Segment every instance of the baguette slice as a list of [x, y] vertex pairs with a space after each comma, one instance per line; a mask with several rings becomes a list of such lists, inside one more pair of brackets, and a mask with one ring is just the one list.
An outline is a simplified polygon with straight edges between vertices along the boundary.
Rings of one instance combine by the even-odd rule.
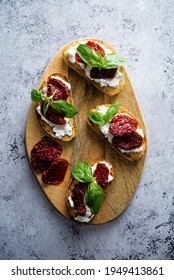
[[104, 41], [103, 40], [87, 38], [88, 39], [84, 39], [76, 40], [64, 47], [63, 52], [63, 58], [67, 65], [70, 67], [82, 76], [90, 83], [103, 93], [109, 96], [113, 96], [118, 94], [123, 88], [125, 84], [125, 80], [123, 70], [125, 68], [121, 67], [119, 69], [121, 73], [123, 73], [119, 84], [117, 87], [105, 86], [101, 87], [99, 83], [93, 80], [89, 79], [86, 75], [84, 70], [80, 67], [78, 63], [71, 63], [69, 59], [68, 53], [67, 53], [69, 49], [81, 43], [83, 43], [87, 41], [92, 41], [101, 44], [106, 48], [111, 50], [111, 51], [115, 53], [115, 50], [108, 44]]
[[[74, 187], [78, 182], [73, 176], [72, 178], [69, 185], [67, 189], [66, 196], [66, 205], [69, 213], [72, 219], [76, 220], [77, 214], [71, 204], [69, 200], [69, 197], [71, 197], [71, 194]], [[112, 168], [110, 170], [110, 174], [113, 178], [115, 176], [116, 172], [116, 170], [111, 163], [105, 160], [99, 159], [101, 160], [96, 160], [91, 163], [90, 165], [92, 166], [96, 163], [106, 162], [112, 166]], [[94, 218], [95, 214], [91, 211], [91, 215], [89, 217], [87, 221], [81, 221], [77, 220], [78, 222], [87, 223], [88, 223]], [[103, 189], [105, 195], [107, 195], [107, 193], [110, 187], [110, 183], [109, 186], [107, 188]]]
[[[144, 136], [143, 141], [141, 146], [142, 148], [143, 149], [139, 152], [134, 152], [124, 153], [122, 152], [110, 143], [107, 138], [105, 138], [104, 134], [100, 131], [99, 126], [91, 122], [89, 118], [87, 118], [87, 123], [92, 130], [97, 134], [108, 144], [120, 155], [124, 158], [130, 161], [135, 161], [141, 159], [144, 154], [146, 150], [147, 146], [147, 139], [145, 134], [143, 130]], [[122, 113], [128, 114], [132, 119], [136, 119], [134, 115], [124, 108], [120, 106], [118, 110], [117, 114]], [[109, 108], [112, 105], [110, 104], [100, 104], [102, 105], [98, 105], [95, 109], [91, 109], [90, 113], [91, 112], [96, 112], [100, 106], [105, 106]], [[138, 121], [138, 125], [137, 128], [142, 129], [141, 125]]]
[[[66, 135], [61, 138], [62, 139], [57, 138], [54, 132], [53, 131], [53, 127], [49, 126], [41, 117], [39, 113], [37, 113], [37, 115], [39, 122], [42, 127], [47, 133], [47, 134], [56, 139], [58, 139], [65, 142], [70, 141], [75, 138], [76, 134], [76, 124], [75, 117], [71, 118], [70, 119], [70, 124], [72, 127], [72, 135], [70, 136]], [[68, 79], [66, 77], [59, 73], [57, 73], [50, 75], [48, 78], [52, 76], [59, 77], [65, 81], [66, 82], [70, 83]], [[71, 104], [72, 104], [72, 92], [70, 89], [70, 97], [69, 95], [66, 101], [67, 102]], [[41, 86], [40, 85], [39, 91], [43, 92], [43, 88], [47, 85], [47, 81], [44, 81]], [[38, 103], [37, 106], [41, 104], [39, 103]]]

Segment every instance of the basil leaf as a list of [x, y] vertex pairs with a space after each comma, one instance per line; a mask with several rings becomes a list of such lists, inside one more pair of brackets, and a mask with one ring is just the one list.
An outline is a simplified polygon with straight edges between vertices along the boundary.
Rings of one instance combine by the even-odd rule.
[[105, 123], [106, 122], [110, 121], [113, 117], [114, 117], [118, 110], [120, 103], [119, 105], [119, 101], [116, 101], [115, 103], [111, 105], [104, 116]]
[[122, 66], [126, 61], [127, 63], [127, 59], [118, 54], [114, 53], [108, 54], [103, 57], [100, 53], [96, 51], [91, 47], [87, 45], [83, 44], [80, 44], [77, 48], [76, 50], [79, 55], [83, 61], [87, 64], [92, 67], [96, 67], [100, 69], [104, 68], [105, 69], [109, 69], [116, 68]]
[[105, 55], [102, 59], [102, 67], [106, 69], [110, 69], [119, 67], [123, 65], [127, 60], [127, 59], [118, 54], [114, 53], [109, 54]]
[[101, 54], [97, 52], [92, 48], [89, 46], [84, 44], [80, 44], [77, 48], [76, 50], [79, 55], [83, 61], [89, 65], [89, 66], [94, 67], [102, 67], [101, 62], [102, 58]]
[[94, 179], [92, 173], [92, 169], [90, 165], [87, 163], [82, 161], [80, 162], [72, 169], [72, 173], [74, 177], [75, 178], [79, 181], [85, 183], [92, 182]]
[[45, 101], [43, 104], [43, 112], [44, 116], [45, 116], [49, 106], [49, 101]]
[[104, 115], [102, 113], [96, 112], [89, 112], [87, 115], [90, 120], [94, 123], [98, 125], [101, 125], [105, 123], [106, 122], [104, 118]]
[[71, 104], [66, 102], [67, 101], [61, 100], [55, 100], [57, 101], [52, 100], [52, 104], [53, 110], [54, 108], [57, 112], [65, 117], [70, 118], [74, 117], [78, 112], [76, 108]]
[[43, 94], [39, 91], [36, 89], [32, 89], [31, 93], [31, 97], [32, 101], [36, 102], [40, 102], [45, 100], [45, 98]]
[[85, 199], [86, 203], [90, 208], [94, 214], [97, 214], [99, 211], [103, 202], [104, 198], [104, 192], [102, 188], [95, 182], [91, 182], [88, 186], [88, 187], [85, 193]]

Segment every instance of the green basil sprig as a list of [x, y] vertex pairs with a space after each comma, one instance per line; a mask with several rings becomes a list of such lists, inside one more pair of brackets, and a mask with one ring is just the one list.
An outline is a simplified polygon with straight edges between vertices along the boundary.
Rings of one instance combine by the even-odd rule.
[[97, 214], [99, 211], [103, 202], [104, 198], [104, 193], [102, 188], [95, 182], [90, 182], [92, 183], [89, 183], [88, 187], [85, 193], [85, 199], [86, 203], [90, 208], [94, 214]]
[[76, 108], [71, 104], [63, 100], [53, 100], [54, 95], [56, 92], [56, 91], [50, 96], [48, 97], [46, 96], [42, 93], [36, 89], [33, 89], [31, 92], [31, 97], [32, 101], [37, 102], [44, 102], [43, 105], [43, 112], [45, 116], [48, 109], [51, 100], [51, 105], [55, 111], [65, 117], [70, 118], [74, 117], [78, 112]]
[[87, 115], [87, 116], [93, 123], [98, 125], [102, 125], [109, 121], [114, 117], [118, 110], [119, 106], [119, 101], [117, 101], [109, 107], [106, 113], [107, 114], [103, 114], [99, 112], [89, 112]]
[[87, 115], [88, 118], [94, 123], [98, 125], [102, 125], [106, 123], [105, 119], [103, 114], [98, 112], [89, 112]]
[[92, 170], [90, 165], [87, 163], [82, 161], [80, 162], [72, 169], [72, 173], [74, 177], [75, 178], [79, 181], [83, 183], [88, 183], [93, 181], [94, 179], [92, 174]]
[[72, 173], [74, 177], [75, 178], [79, 181], [83, 183], [89, 183], [87, 189], [85, 193], [85, 201], [86, 203], [90, 208], [94, 214], [98, 213], [98, 212], [101, 207], [104, 197], [104, 193], [102, 188], [96, 183], [95, 178], [92, 174], [92, 169], [90, 165], [88, 163], [81, 161], [73, 168]]
[[80, 44], [77, 48], [76, 50], [78, 54], [85, 63], [92, 67], [96, 67], [100, 69], [101, 70], [102, 68], [106, 69], [110, 69], [117, 68], [125, 64], [126, 61], [127, 63], [127, 59], [118, 54], [114, 53], [108, 54], [103, 57], [100, 53], [96, 51], [91, 47], [87, 45], [83, 44]]
[[31, 97], [32, 101], [37, 102], [45, 101], [46, 97], [43, 95], [45, 94], [43, 94], [39, 91], [36, 89], [32, 89], [31, 93]]
[[52, 105], [53, 109], [55, 109], [57, 112], [66, 117], [69, 118], [73, 117], [78, 112], [76, 108], [69, 103], [65, 102], [67, 101], [61, 100], [55, 100], [57, 101], [52, 101]]
[[45, 116], [49, 106], [49, 101], [45, 101], [43, 104], [43, 112], [44, 116]]

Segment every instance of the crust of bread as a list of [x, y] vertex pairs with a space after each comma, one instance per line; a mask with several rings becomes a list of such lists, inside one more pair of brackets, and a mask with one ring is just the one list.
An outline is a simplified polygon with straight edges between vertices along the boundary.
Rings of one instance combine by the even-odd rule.
[[[71, 194], [75, 184], [79, 182], [74, 178], [72, 178], [67, 189], [66, 196], [66, 205], [69, 213], [72, 219], [75, 219], [76, 215], [76, 214], [73, 207], [71, 207], [69, 202], [68, 198]], [[116, 173], [116, 170], [111, 163], [107, 160], [103, 159], [101, 159], [93, 161], [90, 165], [92, 166], [96, 163], [98, 163], [104, 161], [112, 165], [112, 167], [110, 171], [110, 175], [112, 175], [114, 177]], [[107, 191], [109, 190], [109, 186], [104, 190], [106, 196]], [[89, 223], [95, 215], [93, 213], [90, 218], [90, 219]]]
[[72, 47], [80, 43], [81, 42], [88, 40], [92, 41], [97, 42], [104, 45], [105, 47], [109, 49], [113, 52], [115, 52], [115, 51], [112, 47], [102, 40], [96, 39], [87, 38], [87, 39], [76, 40], [64, 47], [63, 52], [63, 58], [66, 64], [82, 76], [91, 84], [104, 94], [111, 96], [117, 95], [123, 88], [125, 84], [125, 80], [123, 70], [123, 67], [120, 67], [120, 72], [122, 72], [123, 74], [120, 82], [118, 86], [114, 88], [114, 87], [107, 86], [101, 87], [98, 82], [95, 81], [90, 79], [86, 76], [85, 71], [76, 63], [72, 63], [69, 61], [67, 51]]
[[[147, 147], [147, 139], [145, 134], [144, 133], [144, 138], [142, 144], [142, 151], [138, 153], [132, 153], [134, 152], [128, 153], [123, 153], [118, 149], [111, 144], [104, 136], [100, 130], [98, 125], [95, 124], [90, 121], [88, 117], [87, 119], [87, 124], [91, 127], [93, 131], [97, 134], [108, 144], [120, 155], [126, 159], [130, 161], [135, 161], [141, 159], [145, 152]], [[123, 107], [119, 107], [118, 113], [125, 113], [129, 115], [132, 119], [136, 119], [134, 115], [124, 108]], [[100, 104], [102, 105], [98, 105], [95, 109], [93, 109], [89, 112], [96, 112], [99, 106], [107, 106], [108, 108], [112, 105], [110, 104]], [[139, 122], [138, 123], [137, 129], [138, 128], [142, 129], [142, 128]]]
[[[71, 118], [70, 117], [70, 121], [72, 128], [72, 135], [70, 136], [65, 136], [60, 139], [59, 140], [67, 142], [68, 141], [70, 141], [75, 138], [77, 130], [76, 128], [76, 124], [75, 117]], [[39, 122], [42, 127], [46, 132], [48, 134], [53, 138], [58, 139], [55, 135], [55, 134], [52, 129], [49, 125], [45, 123], [45, 121], [41, 119], [40, 115], [36, 112]], [[51, 76], [55, 76], [59, 77], [65, 81], [69, 83], [70, 83], [68, 79], [66, 77], [59, 73], [55, 73], [51, 75], [48, 78]], [[41, 86], [40, 85], [39, 91], [43, 92], [43, 88], [47, 85], [47, 81], [44, 81]], [[70, 95], [67, 99], [66, 101], [71, 104], [73, 103], [72, 100], [72, 93], [70, 90]]]

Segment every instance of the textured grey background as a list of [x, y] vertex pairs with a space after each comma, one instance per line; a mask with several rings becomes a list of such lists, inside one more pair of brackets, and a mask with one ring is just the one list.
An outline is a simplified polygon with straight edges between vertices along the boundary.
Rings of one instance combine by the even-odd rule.
[[[173, 184], [174, 170], [174, 90], [173, 83], [174, 69], [173, 65], [174, 35], [173, 23], [174, 1], [138, 0], [131, 1], [127, 0], [108, 1], [70, 0], [61, 1], [53, 0], [30, 1], [26, 0], [15, 1], [0, 0], [0, 57], [1, 73], [0, 110], [0, 210], [0, 259], [174, 259], [174, 188]], [[65, 219], [54, 210], [42, 193], [30, 169], [26, 156], [24, 144], [24, 133], [27, 116], [31, 101], [30, 96], [31, 89], [37, 86], [45, 68], [60, 47], [77, 38], [87, 37], [96, 37], [106, 40], [129, 59], [127, 69], [137, 96], [147, 126], [149, 141], [149, 148], [146, 164], [140, 184], [130, 205], [123, 215], [116, 220], [108, 224], [97, 226], [78, 225]]]

